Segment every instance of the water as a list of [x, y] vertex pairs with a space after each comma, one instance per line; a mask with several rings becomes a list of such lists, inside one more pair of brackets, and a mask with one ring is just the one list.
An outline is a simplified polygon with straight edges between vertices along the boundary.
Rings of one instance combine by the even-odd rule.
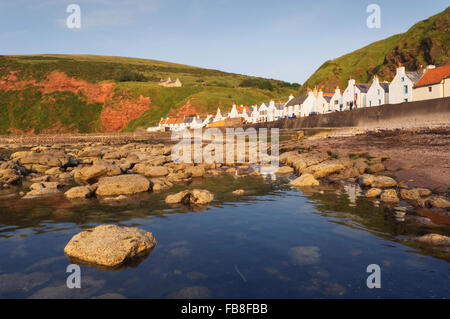
[[[197, 210], [181, 207], [172, 207], [164, 203], [165, 196], [182, 188], [178, 186], [169, 191], [133, 197], [129, 202], [118, 204], [105, 203], [92, 200], [76, 205], [60, 196], [37, 200], [23, 200], [5, 191], [0, 194], [0, 298], [80, 298], [105, 297], [148, 298], [197, 297], [214, 298], [420, 298], [450, 298], [450, 252], [442, 248], [435, 248], [413, 241], [414, 236], [434, 232], [450, 235], [448, 228], [418, 222], [420, 218], [409, 214], [400, 219], [391, 208], [379, 207], [359, 196], [355, 187], [327, 186], [320, 192], [301, 192], [286, 185], [287, 180], [266, 181], [256, 178], [235, 178], [231, 176], [223, 176], [194, 182], [189, 188], [200, 187], [212, 190], [216, 195], [216, 200], [209, 207]], [[138, 265], [115, 271], [102, 270], [89, 266], [81, 266], [81, 289], [67, 289], [66, 284], [66, 268], [70, 263], [63, 251], [71, 237], [81, 230], [104, 223], [137, 227], [153, 232], [158, 242], [148, 257]], [[366, 268], [369, 264], [378, 264], [381, 268], [381, 289], [368, 289], [366, 283], [367, 275]], [[247, 189], [247, 195], [240, 198], [230, 192], [239, 188]]]

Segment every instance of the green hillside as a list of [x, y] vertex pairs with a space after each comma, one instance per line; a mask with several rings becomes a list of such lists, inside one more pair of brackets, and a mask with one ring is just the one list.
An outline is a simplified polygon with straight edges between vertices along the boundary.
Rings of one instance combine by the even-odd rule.
[[[119, 57], [79, 55], [26, 55], [22, 56], [0, 56], [0, 134], [29, 133], [128, 131], [143, 128], [157, 124], [161, 117], [182, 115], [214, 113], [219, 105], [224, 109], [229, 109], [233, 103], [242, 104], [254, 104], [272, 99], [284, 101], [292, 93], [297, 95], [301, 85], [269, 79], [258, 78], [160, 61]], [[158, 85], [159, 80], [169, 78], [179, 78], [183, 85], [179, 88], [166, 88]]]
[[303, 92], [316, 86], [332, 92], [337, 85], [344, 89], [347, 85], [347, 80], [351, 77], [362, 83], [371, 82], [374, 75], [378, 75], [380, 79], [390, 81], [395, 75], [395, 70], [399, 63], [405, 66], [407, 70], [417, 70], [428, 64], [441, 65], [450, 63], [450, 7], [440, 13], [416, 24], [405, 33], [393, 36], [381, 41], [376, 42], [339, 58], [325, 62], [304, 84], [302, 90]]

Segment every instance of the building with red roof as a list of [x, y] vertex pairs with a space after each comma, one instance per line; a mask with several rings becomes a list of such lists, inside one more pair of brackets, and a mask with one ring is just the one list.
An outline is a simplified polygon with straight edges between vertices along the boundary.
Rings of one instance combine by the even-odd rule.
[[426, 71], [419, 81], [415, 83], [413, 90], [414, 90], [414, 101], [418, 101], [432, 99], [441, 98], [450, 96], [450, 64], [439, 67], [431, 66], [427, 67]]

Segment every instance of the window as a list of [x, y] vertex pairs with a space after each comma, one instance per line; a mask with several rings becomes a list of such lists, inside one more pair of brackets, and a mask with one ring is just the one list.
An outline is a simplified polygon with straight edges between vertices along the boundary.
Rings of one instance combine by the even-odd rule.
[[429, 87], [428, 90], [430, 92], [432, 92], [432, 87]]
[[338, 104], [338, 100], [335, 100], [334, 103], [336, 106]]
[[372, 101], [369, 101], [369, 105], [371, 108], [372, 104]]
[[408, 87], [406, 84], [404, 87], [404, 94], [408, 94]]
[[378, 95], [380, 95], [380, 89], [378, 89], [377, 92]]
[[380, 98], [378, 101], [378, 105], [381, 105], [382, 103]]
[[405, 100], [404, 98], [404, 102], [408, 102], [408, 101], [407, 97]]
[[405, 77], [402, 77], [401, 80], [401, 82], [405, 82]]

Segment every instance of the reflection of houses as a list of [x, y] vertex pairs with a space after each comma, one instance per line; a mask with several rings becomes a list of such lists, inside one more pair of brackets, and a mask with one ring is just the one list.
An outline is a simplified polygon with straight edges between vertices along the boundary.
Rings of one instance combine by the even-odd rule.
[[450, 97], [450, 65], [441, 66], [436, 68], [436, 67], [431, 65], [427, 67], [427, 68], [422, 78], [417, 82], [415, 84], [413, 88], [413, 100], [417, 101], [447, 97]]
[[161, 80], [159, 83], [159, 85], [166, 87], [181, 87], [182, 85], [182, 84], [178, 78], [174, 81], [172, 81], [170, 77], [166, 80]]
[[367, 93], [367, 107], [378, 106], [386, 104], [390, 103], [389, 102], [389, 83], [385, 82], [380, 83], [378, 78], [379, 77], [375, 76], [372, 84], [369, 89]]
[[392, 81], [389, 86], [389, 103], [394, 104], [409, 102], [413, 101], [413, 88], [415, 84], [419, 81], [423, 74], [419, 72], [406, 72], [405, 67], [401, 66], [397, 68], [396, 75]]

